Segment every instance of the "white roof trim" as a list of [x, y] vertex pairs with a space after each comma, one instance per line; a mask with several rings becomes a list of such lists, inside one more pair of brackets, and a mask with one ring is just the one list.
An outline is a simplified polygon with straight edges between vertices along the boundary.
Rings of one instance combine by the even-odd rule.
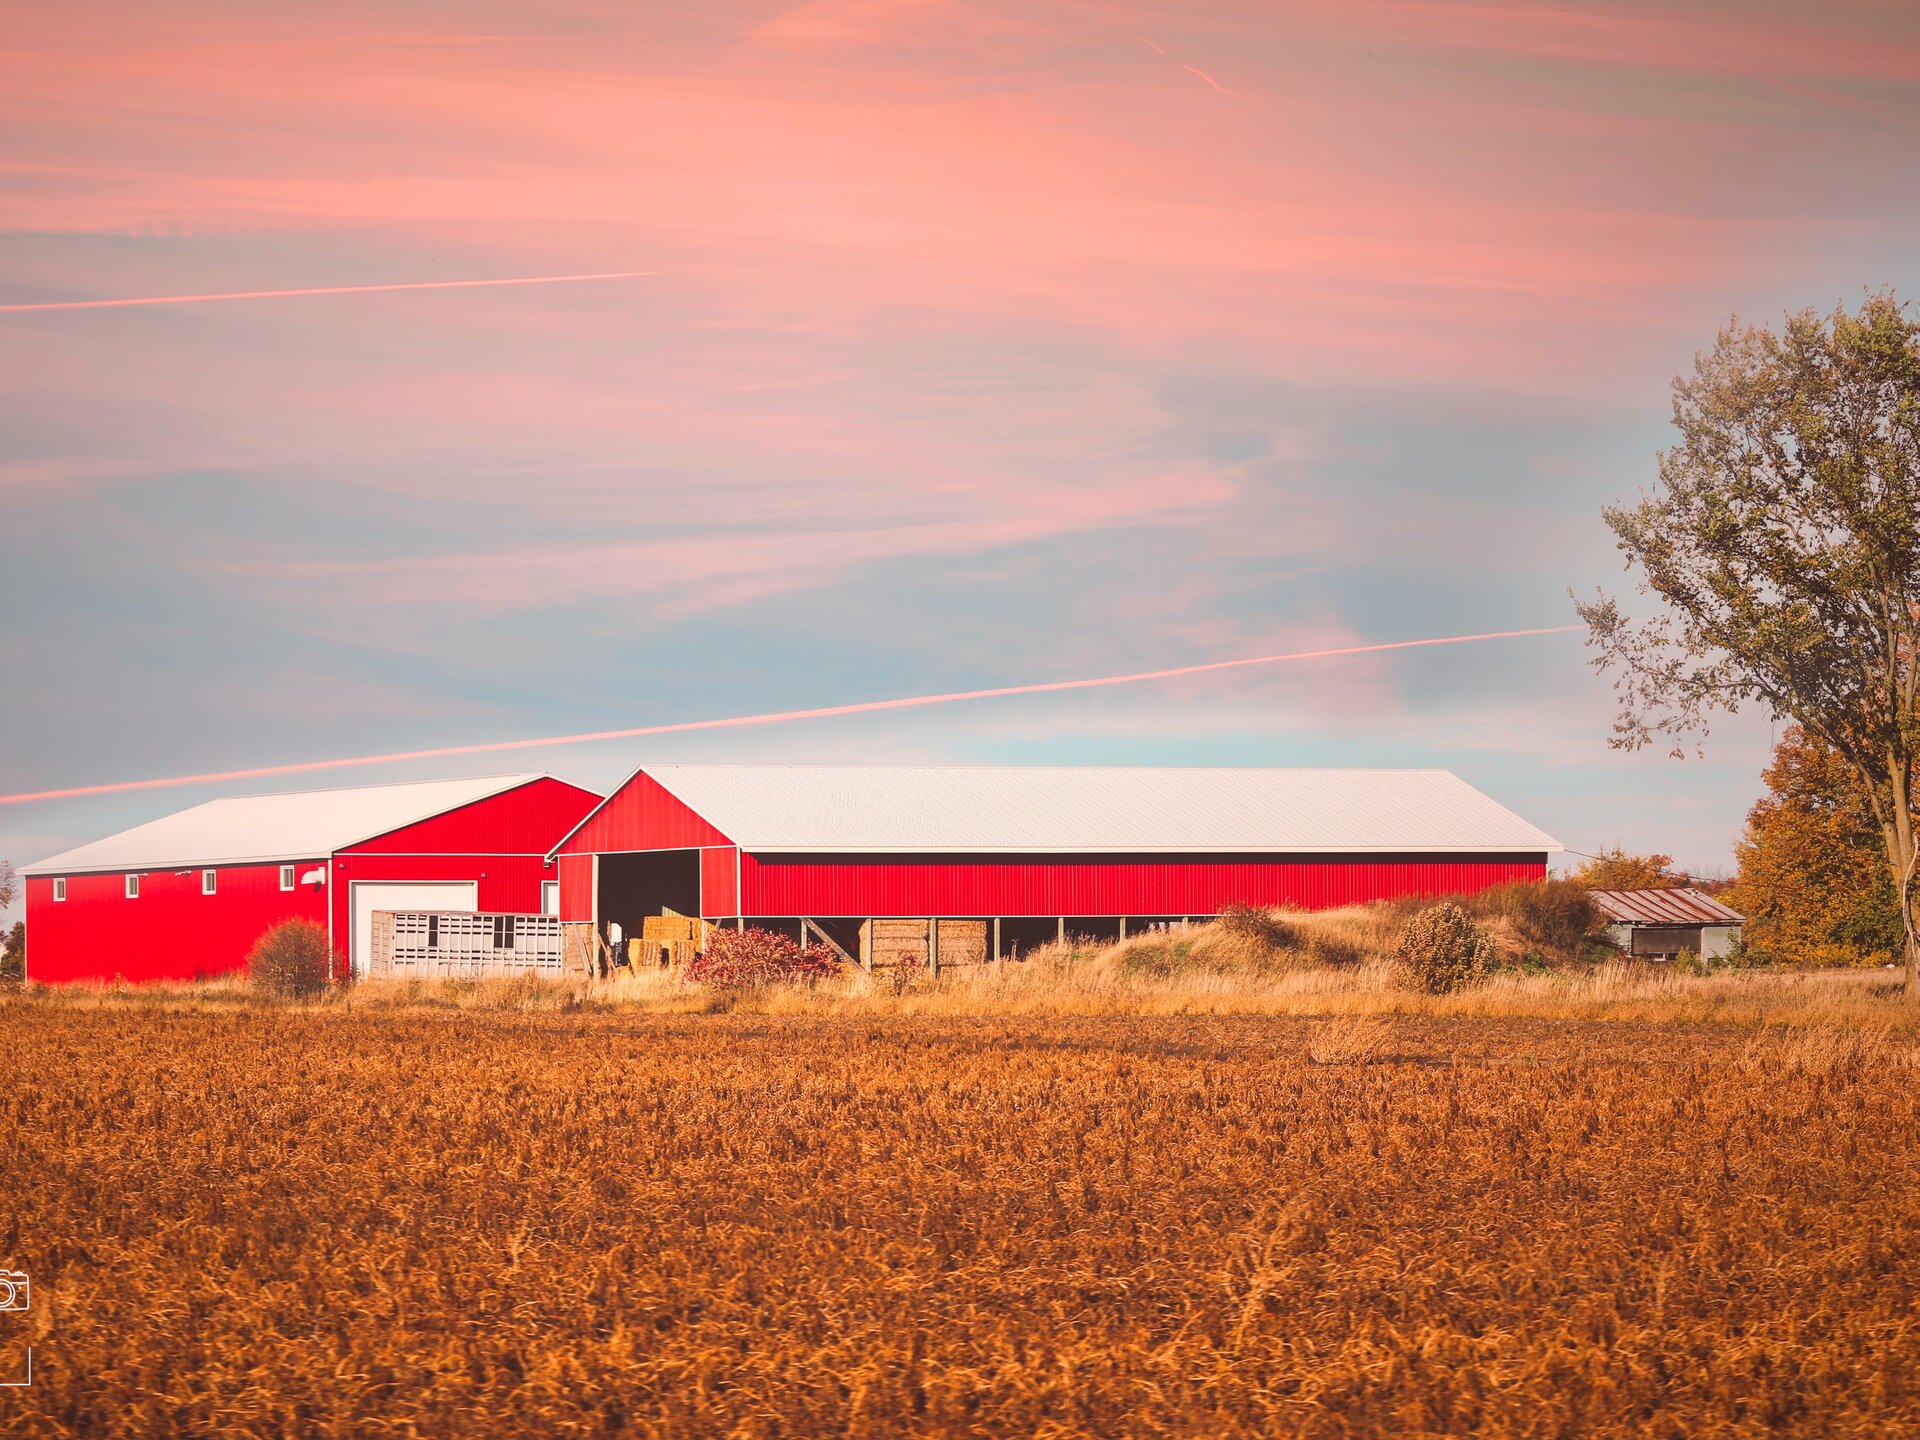
[[1560, 843], [1445, 770], [661, 765], [641, 770], [746, 851], [764, 854], [1244, 854], [1547, 853], [1561, 851]]
[[224, 798], [195, 806], [55, 855], [22, 868], [25, 875], [202, 868], [321, 860], [378, 836], [548, 777], [540, 772]]

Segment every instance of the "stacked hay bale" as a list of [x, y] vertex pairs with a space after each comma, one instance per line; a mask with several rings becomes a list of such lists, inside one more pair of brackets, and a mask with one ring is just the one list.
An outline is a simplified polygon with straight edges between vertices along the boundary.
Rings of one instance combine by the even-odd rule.
[[909, 919], [889, 918], [864, 921], [860, 934], [860, 963], [869, 970], [883, 970], [902, 966], [933, 971], [950, 967], [983, 964], [988, 958], [988, 924], [985, 920], [959, 919]]
[[633, 943], [634, 953], [632, 962], [636, 968], [644, 966], [661, 966], [682, 967], [704, 950], [715, 927], [700, 918], [670, 914], [644, 918], [641, 938]]

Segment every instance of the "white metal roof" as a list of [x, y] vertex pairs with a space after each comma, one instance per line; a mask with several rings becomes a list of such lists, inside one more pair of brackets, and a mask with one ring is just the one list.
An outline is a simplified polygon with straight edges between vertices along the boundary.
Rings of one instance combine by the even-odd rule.
[[22, 867], [28, 875], [177, 868], [317, 859], [392, 830], [545, 777], [530, 773], [227, 798], [207, 802]]
[[648, 774], [744, 849], [763, 852], [996, 853], [1547, 852], [1563, 848], [1549, 836], [1444, 770], [663, 765], [643, 767]]

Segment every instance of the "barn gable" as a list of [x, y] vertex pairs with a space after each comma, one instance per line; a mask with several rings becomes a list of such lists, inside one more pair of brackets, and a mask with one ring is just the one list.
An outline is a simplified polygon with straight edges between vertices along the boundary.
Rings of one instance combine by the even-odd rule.
[[553, 855], [606, 853], [732, 845], [732, 841], [707, 819], [665, 787], [646, 770], [640, 770], [619, 787], [553, 849]]
[[455, 854], [485, 851], [545, 855], [554, 837], [575, 825], [601, 801], [595, 793], [550, 776], [523, 777], [503, 791], [338, 848], [357, 854]]

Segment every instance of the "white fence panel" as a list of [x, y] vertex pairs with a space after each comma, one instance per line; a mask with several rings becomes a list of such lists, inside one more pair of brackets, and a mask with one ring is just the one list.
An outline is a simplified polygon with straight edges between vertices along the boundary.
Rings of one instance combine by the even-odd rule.
[[493, 914], [466, 912], [379, 912], [374, 913], [374, 935], [368, 973], [371, 977], [406, 979], [468, 978], [529, 974], [558, 977], [563, 973], [560, 921], [557, 916]]

